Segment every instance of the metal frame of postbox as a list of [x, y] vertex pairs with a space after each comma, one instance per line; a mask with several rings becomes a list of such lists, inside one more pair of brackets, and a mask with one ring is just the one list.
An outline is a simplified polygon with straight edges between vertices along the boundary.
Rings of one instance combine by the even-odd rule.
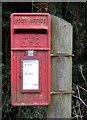
[[[46, 106], [50, 104], [50, 15], [47, 13], [12, 13], [10, 19], [11, 17], [11, 104], [15, 106]], [[24, 90], [23, 87], [23, 60], [38, 60], [39, 62], [39, 89], [28, 89]], [[32, 56], [28, 56], [28, 51], [29, 51], [32, 50], [34, 51], [34, 55]], [[25, 33], [23, 33], [27, 31], [29, 32]], [[35, 36], [35, 40], [34, 38]]]

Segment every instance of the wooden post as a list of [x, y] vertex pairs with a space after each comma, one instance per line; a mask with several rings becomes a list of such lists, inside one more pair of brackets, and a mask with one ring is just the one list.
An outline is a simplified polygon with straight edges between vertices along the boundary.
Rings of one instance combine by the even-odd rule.
[[[64, 20], [55, 16], [51, 16], [51, 34], [51, 54], [56, 54], [60, 55], [62, 56], [51, 56], [51, 91], [52, 93], [60, 91], [72, 91], [72, 58], [70, 55], [69, 57], [63, 56], [61, 54], [72, 54], [72, 25]], [[71, 118], [71, 102], [72, 94], [68, 93], [70, 94], [52, 94], [51, 97], [51, 103], [47, 108], [46, 118]]]

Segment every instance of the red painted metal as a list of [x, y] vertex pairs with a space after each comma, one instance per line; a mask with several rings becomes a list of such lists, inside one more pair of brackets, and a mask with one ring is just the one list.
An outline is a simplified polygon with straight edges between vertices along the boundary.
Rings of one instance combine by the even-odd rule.
[[[47, 13], [13, 13], [11, 16], [11, 104], [15, 106], [45, 106], [50, 104], [50, 15]], [[23, 88], [23, 60], [33, 60], [31, 59], [38, 60], [39, 62], [39, 89], [37, 90], [31, 90], [33, 89], [25, 90]], [[28, 53], [29, 50], [34, 50], [34, 52], [33, 56], [29, 56]]]

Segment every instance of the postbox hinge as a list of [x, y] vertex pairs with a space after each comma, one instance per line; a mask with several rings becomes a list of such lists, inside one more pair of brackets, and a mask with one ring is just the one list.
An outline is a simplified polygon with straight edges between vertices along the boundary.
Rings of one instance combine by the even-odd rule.
[[72, 94], [76, 92], [74, 91], [54, 91], [50, 93], [51, 95], [62, 94]]
[[60, 53], [53, 53], [52, 52], [51, 57], [73, 57], [75, 55], [73, 54]]

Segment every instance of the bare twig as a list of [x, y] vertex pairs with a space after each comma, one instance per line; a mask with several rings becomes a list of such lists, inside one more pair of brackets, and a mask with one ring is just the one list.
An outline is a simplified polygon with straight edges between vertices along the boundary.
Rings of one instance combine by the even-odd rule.
[[20, 117], [21, 105], [18, 109], [18, 120], [20, 120]]
[[74, 86], [78, 86], [78, 87], [86, 92], [87, 92], [87, 90], [79, 85], [77, 85], [73, 83]]
[[[79, 120], [79, 118], [80, 118], [84, 117], [81, 115], [77, 115], [72, 118], [77, 118]], [[81, 120], [82, 120], [83, 119], [81, 119]]]
[[32, 1], [32, 13], [33, 11], [33, 0]]
[[87, 90], [84, 88], [78, 85], [79, 89], [80, 88], [86, 92], [87, 92]]
[[80, 94], [78, 86], [77, 85], [78, 96], [80, 99]]
[[87, 82], [85, 77], [83, 73], [83, 66], [81, 65], [79, 65], [79, 69], [83, 79], [85, 83], [87, 89]]
[[86, 90], [80, 86], [75, 84], [72, 84], [76, 87], [77, 95], [74, 95], [73, 93], [73, 98], [74, 96], [77, 100], [76, 101], [76, 106], [73, 106], [74, 114], [73, 118], [77, 118], [75, 119], [79, 120], [80, 117], [80, 120], [82, 120], [83, 116], [82, 109], [81, 111], [81, 106], [79, 101], [81, 101], [82, 104], [86, 107], [87, 107], [87, 105], [84, 101], [87, 101], [86, 100], [86, 98], [83, 102], [83, 100], [81, 98], [79, 89], [81, 89], [85, 91], [86, 93], [87, 91], [87, 90]]
[[87, 108], [87, 104], [80, 98], [79, 99]]
[[87, 105], [85, 103], [80, 97], [74, 95], [72, 96], [78, 99], [87, 107]]

